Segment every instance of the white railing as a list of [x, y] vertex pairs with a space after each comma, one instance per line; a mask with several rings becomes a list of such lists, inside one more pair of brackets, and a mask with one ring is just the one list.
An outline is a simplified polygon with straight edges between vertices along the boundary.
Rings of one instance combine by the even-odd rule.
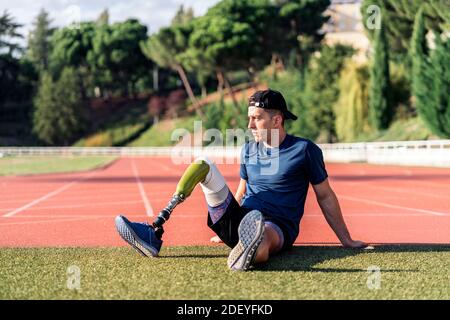
[[[320, 144], [326, 162], [364, 162], [376, 164], [393, 165], [428, 166], [443, 167], [450, 167], [450, 140], [432, 140], [426, 141], [382, 142], [352, 143]], [[0, 156], [47, 156], [51, 155], [58, 156], [126, 156], [133, 157], [158, 156], [175, 158], [204, 156], [237, 159], [240, 155], [241, 147], [86, 147], [2, 147], [0, 151]]]
[[127, 157], [154, 156], [158, 157], [197, 156], [222, 157], [238, 158], [242, 147], [0, 147], [0, 153], [4, 156], [123, 156]]
[[393, 165], [427, 166], [440, 167], [450, 167], [450, 140], [427, 140], [425, 141], [404, 141], [382, 142], [353, 143], [343, 144], [324, 144], [320, 145], [323, 151], [326, 161], [331, 162], [365, 162], [374, 164]]

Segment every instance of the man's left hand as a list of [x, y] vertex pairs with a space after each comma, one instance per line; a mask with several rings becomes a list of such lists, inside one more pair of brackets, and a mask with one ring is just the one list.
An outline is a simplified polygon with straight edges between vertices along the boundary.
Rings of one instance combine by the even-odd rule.
[[343, 246], [347, 248], [365, 248], [369, 245], [368, 244], [362, 241], [356, 240], [350, 240], [344, 243], [343, 242]]

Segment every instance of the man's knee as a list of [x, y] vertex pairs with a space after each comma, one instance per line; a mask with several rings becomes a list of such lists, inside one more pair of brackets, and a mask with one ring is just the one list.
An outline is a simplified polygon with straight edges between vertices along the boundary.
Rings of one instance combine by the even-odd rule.
[[195, 160], [195, 162], [207, 163], [209, 170], [205, 178], [201, 183], [202, 188], [209, 193], [213, 193], [218, 192], [223, 189], [226, 183], [224, 178], [213, 161], [206, 157], [200, 157]]
[[191, 163], [185, 171], [178, 183], [175, 193], [179, 195], [182, 194], [186, 197], [190, 196], [190, 195], [197, 184], [205, 180], [208, 175], [210, 171], [210, 166], [208, 162], [202, 159], [197, 159], [192, 163]]
[[177, 186], [175, 194], [179, 195], [183, 194], [185, 198], [190, 196], [196, 185], [200, 183], [202, 189], [205, 195], [208, 205], [213, 206], [211, 207], [217, 206], [224, 202], [228, 195], [229, 191], [224, 178], [213, 161], [206, 157], [197, 157], [194, 161], [185, 171]]
[[204, 194], [207, 202], [210, 207], [214, 207], [218, 206], [224, 202], [227, 198], [230, 192], [225, 180], [223, 176], [218, 169], [214, 162], [209, 159], [205, 157], [201, 157], [196, 159], [196, 161], [201, 161], [206, 162], [209, 166], [209, 171], [207, 175], [204, 180], [200, 184]]

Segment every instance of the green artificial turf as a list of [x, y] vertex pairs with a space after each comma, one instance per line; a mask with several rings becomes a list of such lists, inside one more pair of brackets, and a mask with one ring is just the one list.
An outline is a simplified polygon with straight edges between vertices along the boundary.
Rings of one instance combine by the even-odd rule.
[[26, 156], [18, 156], [16, 157], [8, 157], [0, 158], [0, 176], [15, 175], [23, 175], [38, 174], [51, 173], [74, 172], [94, 169], [105, 165], [112, 162], [115, 158], [108, 156]]
[[[0, 248], [0, 299], [287, 299], [450, 299], [450, 246], [380, 246], [371, 251], [345, 249], [338, 247], [295, 247], [292, 251], [273, 257], [270, 262], [249, 272], [232, 272], [227, 269], [226, 261], [229, 250], [225, 247], [163, 247], [159, 258], [143, 258], [130, 248]], [[378, 274], [367, 271], [373, 266], [380, 268], [380, 282], [374, 279]], [[80, 270], [79, 289], [76, 275]]]

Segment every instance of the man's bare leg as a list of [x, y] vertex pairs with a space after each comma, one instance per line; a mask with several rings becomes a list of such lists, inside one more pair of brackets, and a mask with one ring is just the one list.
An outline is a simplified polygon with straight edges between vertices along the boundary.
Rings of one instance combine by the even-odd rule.
[[273, 226], [267, 223], [265, 226], [264, 236], [263, 240], [259, 246], [257, 250], [254, 262], [255, 264], [259, 263], [263, 263], [268, 261], [270, 256], [278, 252], [282, 243], [279, 243], [284, 240], [281, 239], [279, 233], [275, 230]]

